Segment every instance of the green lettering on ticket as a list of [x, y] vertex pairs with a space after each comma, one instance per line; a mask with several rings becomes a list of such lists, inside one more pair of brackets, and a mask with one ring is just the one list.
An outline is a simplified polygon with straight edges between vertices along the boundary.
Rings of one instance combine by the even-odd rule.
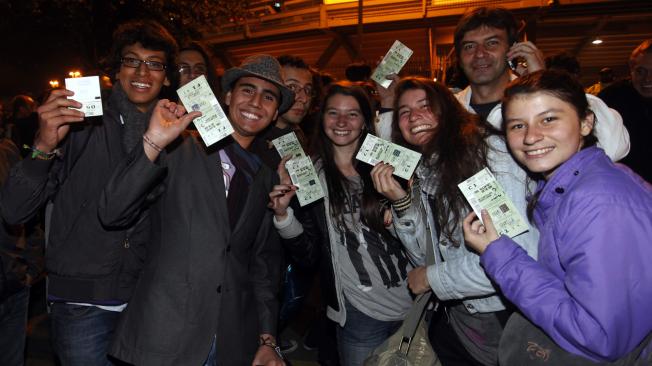
[[525, 221], [492, 173], [488, 168], [485, 168], [473, 176], [458, 185], [460, 189], [478, 217], [481, 219], [481, 210], [486, 209], [490, 215], [496, 229], [498, 233], [513, 237], [530, 229]]
[[176, 91], [186, 110], [191, 111], [199, 111], [203, 114], [193, 121], [206, 146], [210, 146], [233, 133], [233, 129], [231, 124], [210, 87], [204, 75], [201, 75]]

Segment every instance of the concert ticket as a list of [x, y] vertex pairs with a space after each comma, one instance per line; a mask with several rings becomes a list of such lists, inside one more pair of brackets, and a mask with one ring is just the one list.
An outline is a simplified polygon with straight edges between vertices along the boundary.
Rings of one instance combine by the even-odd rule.
[[69, 78], [65, 78], [65, 88], [74, 92], [74, 96], [67, 98], [76, 100], [83, 105], [80, 109], [74, 108], [84, 113], [86, 117], [99, 116], [103, 115], [102, 101], [99, 80], [99, 76], [87, 76], [89, 77]]
[[392, 80], [385, 79], [387, 75], [394, 74], [398, 74], [403, 67], [412, 55], [413, 51], [398, 40], [396, 40], [382, 60], [375, 70], [371, 77], [375, 81], [383, 87], [386, 88], [391, 84]]
[[420, 160], [421, 154], [401, 146], [379, 138], [371, 134], [367, 134], [365, 140], [360, 148], [356, 158], [357, 159], [371, 165], [375, 165], [379, 162], [384, 162], [393, 166], [395, 170], [393, 174], [405, 179], [410, 179]]
[[498, 233], [513, 237], [528, 230], [529, 228], [525, 221], [512, 202], [489, 169], [485, 168], [459, 185], [458, 186], [464, 195], [476, 214], [481, 219], [481, 210], [486, 209], [490, 215], [496, 229]]
[[231, 124], [210, 87], [204, 75], [203, 74], [177, 90], [177, 92], [181, 101], [188, 111], [200, 111], [203, 115], [193, 120], [195, 125], [207, 147], [222, 139], [230, 135], [234, 131]]

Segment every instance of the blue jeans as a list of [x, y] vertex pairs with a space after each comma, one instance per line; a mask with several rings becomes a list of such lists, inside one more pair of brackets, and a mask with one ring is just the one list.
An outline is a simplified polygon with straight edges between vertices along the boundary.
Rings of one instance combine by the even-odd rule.
[[282, 300], [279, 313], [278, 332], [281, 333], [287, 325], [295, 316], [299, 311], [304, 302], [306, 296], [309, 291], [314, 277], [312, 272], [290, 263], [286, 268], [284, 275], [284, 280], [282, 286]]
[[401, 325], [402, 321], [381, 321], [370, 317], [358, 310], [346, 301], [346, 322], [344, 327], [337, 326], [337, 341], [339, 352], [341, 366], [362, 366], [364, 361], [372, 352], [377, 347], [393, 334]]
[[69, 366], [83, 366], [92, 365], [101, 366], [114, 364], [107, 358], [107, 353], [120, 312], [108, 311], [92, 306], [75, 305], [63, 303], [52, 303], [50, 315], [53, 347], [62, 365]]
[[205, 362], [203, 366], [217, 366], [216, 345], [216, 337], [214, 336], [209, 353]]
[[29, 296], [29, 288], [23, 288], [22, 290], [10, 296], [0, 304], [0, 365], [7, 366], [20, 366], [24, 365], [24, 355], [26, 330]]

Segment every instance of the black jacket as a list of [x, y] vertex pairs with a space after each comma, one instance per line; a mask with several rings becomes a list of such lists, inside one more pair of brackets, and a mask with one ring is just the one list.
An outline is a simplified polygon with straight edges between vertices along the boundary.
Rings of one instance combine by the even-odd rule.
[[340, 311], [337, 291], [336, 289], [329, 234], [326, 220], [324, 200], [320, 200], [299, 210], [294, 211], [297, 219], [301, 222], [303, 229], [303, 233], [296, 237], [289, 239], [281, 239], [283, 244], [293, 261], [305, 267], [313, 267], [319, 260], [321, 286], [323, 299], [324, 303], [336, 311]]
[[[35, 281], [43, 271], [43, 255], [44, 237], [36, 219], [26, 225], [6, 225], [4, 219], [0, 218], [0, 303], [10, 296], [25, 288], [28, 283], [28, 275]], [[17, 147], [8, 139], [0, 139], [0, 185], [2, 185], [8, 176], [10, 167], [14, 165], [21, 159]]]
[[[144, 271], [134, 294], [118, 325], [110, 354], [117, 358], [140, 366], [153, 365], [201, 365], [207, 356], [215, 334], [216, 338], [218, 364], [226, 366], [250, 365], [258, 346], [258, 334], [275, 334], [280, 282], [281, 247], [272, 229], [271, 212], [267, 207], [268, 194], [278, 177], [266, 166], [260, 166], [250, 182], [237, 221], [231, 226], [219, 154], [216, 147], [205, 148], [191, 136], [184, 136], [178, 145], [169, 147], [154, 165], [145, 155], [142, 146], [134, 150], [109, 180], [100, 210], [101, 218], [108, 224], [119, 224], [130, 221], [141, 206], [151, 202], [152, 241]], [[238, 193], [235, 177], [229, 190], [229, 199]]]
[[131, 296], [145, 257], [145, 245], [149, 231], [149, 221], [144, 214], [124, 227], [103, 226], [98, 217], [98, 204], [99, 198], [113, 168], [125, 155], [122, 140], [122, 128], [118, 111], [108, 106], [100, 123], [74, 126], [61, 144], [62, 156], [48, 161], [26, 158], [15, 166], [3, 188], [0, 199], [0, 212], [9, 225], [24, 223], [34, 216], [49, 200], [54, 201], [50, 225], [48, 247], [46, 253], [46, 266], [49, 278], [49, 295], [62, 300], [103, 304], [115, 304], [127, 302]]

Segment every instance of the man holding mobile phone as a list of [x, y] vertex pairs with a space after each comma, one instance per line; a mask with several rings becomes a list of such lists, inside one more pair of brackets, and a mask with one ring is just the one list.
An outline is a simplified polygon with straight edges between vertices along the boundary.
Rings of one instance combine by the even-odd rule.
[[[502, 114], [501, 101], [505, 89], [511, 80], [523, 75], [545, 69], [545, 61], [542, 53], [531, 41], [517, 42], [517, 23], [512, 13], [503, 8], [479, 7], [464, 15], [459, 22], [454, 33], [454, 44], [460, 67], [469, 80], [469, 86], [455, 96], [470, 111], [477, 114], [498, 129], [502, 127]], [[620, 116], [615, 110], [609, 109], [603, 101], [596, 97], [587, 95], [592, 110], [600, 122], [595, 131], [599, 146], [615, 161], [623, 158], [629, 151], [629, 136]], [[514, 64], [514, 75], [509, 66], [510, 62]]]

